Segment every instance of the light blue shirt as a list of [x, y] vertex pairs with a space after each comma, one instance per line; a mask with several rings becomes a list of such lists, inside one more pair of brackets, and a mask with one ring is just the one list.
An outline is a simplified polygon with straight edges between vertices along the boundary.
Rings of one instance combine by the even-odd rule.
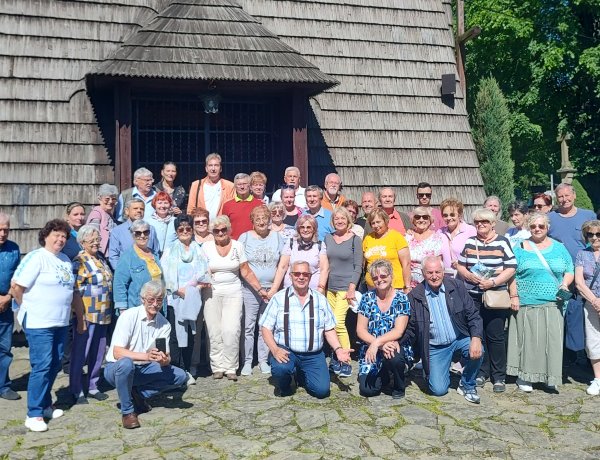
[[[132, 193], [132, 198], [138, 198], [144, 200], [145, 206], [144, 219], [148, 219], [155, 211], [151, 203], [153, 199], [157, 192], [153, 187], [151, 191], [151, 195], [146, 198], [142, 197], [137, 188], [134, 185]], [[115, 215], [120, 223], [125, 221], [124, 212], [124, 205], [127, 204], [123, 202], [123, 197], [122, 192], [119, 196], [117, 204], [115, 210]]]
[[321, 207], [319, 211], [315, 214], [311, 213], [309, 209], [305, 210], [303, 214], [307, 214], [312, 215], [315, 219], [318, 225], [318, 237], [320, 241], [324, 241], [326, 234], [330, 234], [334, 232], [331, 223], [332, 215], [331, 211]]
[[455, 330], [449, 314], [446, 302], [444, 285], [442, 284], [438, 292], [432, 290], [426, 282], [425, 285], [425, 291], [430, 313], [430, 334], [429, 341], [430, 345], [437, 346], [450, 345], [457, 337]]

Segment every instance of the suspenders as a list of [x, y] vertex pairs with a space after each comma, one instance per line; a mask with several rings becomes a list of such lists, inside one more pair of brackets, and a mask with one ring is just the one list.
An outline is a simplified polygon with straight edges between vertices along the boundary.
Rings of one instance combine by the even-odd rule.
[[[284, 311], [284, 340], [286, 348], [290, 348], [290, 341], [289, 336], [290, 332], [289, 319], [289, 294], [290, 288], [288, 287], [285, 292]], [[309, 352], [313, 351], [314, 341], [314, 331], [315, 327], [314, 314], [314, 303], [312, 293], [309, 300], [309, 341], [308, 350]]]

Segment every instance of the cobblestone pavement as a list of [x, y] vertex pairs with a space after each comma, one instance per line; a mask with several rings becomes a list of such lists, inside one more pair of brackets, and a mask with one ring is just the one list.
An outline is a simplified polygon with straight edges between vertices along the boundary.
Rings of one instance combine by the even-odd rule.
[[12, 373], [16, 388], [25, 398], [15, 402], [0, 400], [0, 458], [17, 459], [93, 459], [186, 459], [191, 458], [214, 459], [256, 458], [261, 459], [411, 458], [596, 459], [600, 457], [600, 398], [587, 396], [584, 384], [571, 381], [560, 388], [560, 394], [551, 394], [539, 389], [528, 395], [519, 392], [514, 384], [507, 385], [507, 393], [494, 395], [489, 384], [480, 392], [482, 399], [479, 406], [468, 403], [454, 391], [439, 399], [423, 394], [415, 382], [411, 383], [403, 400], [394, 400], [388, 395], [367, 399], [359, 396], [355, 378], [333, 381], [331, 398], [320, 401], [310, 397], [301, 388], [294, 396], [287, 398], [276, 397], [268, 376], [261, 375], [256, 367], [252, 377], [241, 377], [237, 383], [201, 377], [183, 393], [173, 393], [153, 398], [153, 412], [139, 416], [143, 427], [136, 430], [122, 430], [115, 389], [108, 390], [110, 398], [102, 403], [91, 399], [89, 405], [69, 407], [67, 391], [68, 376], [60, 375], [55, 385], [60, 407], [67, 409], [63, 417], [49, 423], [49, 432], [31, 433], [23, 425], [26, 410], [25, 393], [28, 364], [26, 348], [16, 348]]

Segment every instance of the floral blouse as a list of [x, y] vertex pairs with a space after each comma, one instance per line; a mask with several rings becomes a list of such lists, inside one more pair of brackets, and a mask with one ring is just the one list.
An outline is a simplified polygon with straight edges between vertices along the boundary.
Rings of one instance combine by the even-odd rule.
[[445, 267], [451, 266], [451, 259], [449, 251], [443, 240], [444, 236], [439, 233], [433, 233], [431, 236], [423, 240], [419, 240], [415, 238], [414, 234], [407, 234], [406, 239], [408, 243], [411, 259], [411, 287], [415, 287], [419, 283], [423, 281], [423, 277], [421, 268], [421, 264], [425, 257], [432, 256], [441, 256]]

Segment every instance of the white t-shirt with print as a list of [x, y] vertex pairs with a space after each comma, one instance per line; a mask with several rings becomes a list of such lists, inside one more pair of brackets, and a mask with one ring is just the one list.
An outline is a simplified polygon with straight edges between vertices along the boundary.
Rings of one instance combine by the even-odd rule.
[[236, 240], [231, 240], [231, 247], [229, 253], [222, 258], [217, 251], [215, 241], [208, 241], [203, 244], [201, 249], [208, 260], [212, 286], [214, 292], [226, 294], [233, 289], [241, 289], [241, 284], [239, 272], [240, 264], [247, 262], [243, 244]]
[[204, 200], [205, 202], [206, 208], [209, 212], [209, 217], [211, 221], [216, 218], [219, 211], [222, 190], [221, 187], [221, 182], [220, 179], [215, 185], [211, 184], [207, 180], [203, 185]]
[[26, 328], [37, 329], [55, 327], [63, 327], [69, 324], [75, 277], [72, 270], [72, 264], [68, 257], [60, 252], [57, 256], [43, 247], [26, 254], [17, 269], [12, 281], [25, 288], [17, 319], [22, 324], [26, 315]]

